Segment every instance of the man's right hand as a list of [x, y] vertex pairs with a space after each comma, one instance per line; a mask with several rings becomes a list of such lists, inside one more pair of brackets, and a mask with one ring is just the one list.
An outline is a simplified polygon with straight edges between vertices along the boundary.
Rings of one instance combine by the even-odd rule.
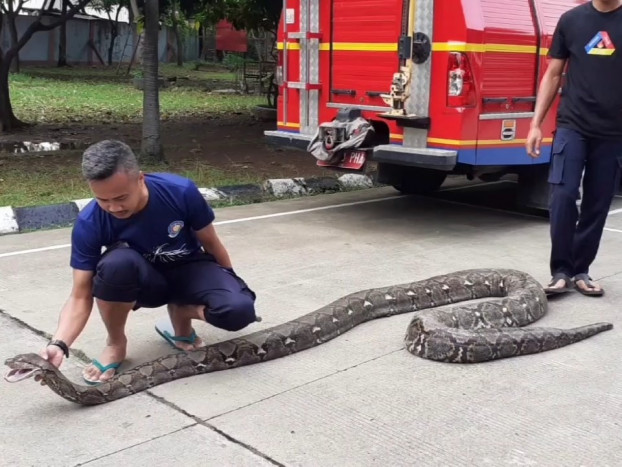
[[542, 130], [538, 127], [531, 127], [527, 137], [526, 145], [526, 149], [529, 156], [533, 158], [538, 158], [540, 155], [540, 149], [542, 138]]
[[[57, 368], [59, 368], [64, 358], [64, 354], [62, 349], [55, 345], [49, 345], [40, 351], [40, 356], [48, 361]], [[38, 374], [35, 378], [36, 381], [40, 381], [41, 378]], [[45, 381], [41, 381], [41, 385], [45, 385]]]

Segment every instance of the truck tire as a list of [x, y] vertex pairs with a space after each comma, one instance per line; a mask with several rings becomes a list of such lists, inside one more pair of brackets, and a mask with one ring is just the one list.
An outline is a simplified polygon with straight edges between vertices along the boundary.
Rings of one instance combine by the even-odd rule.
[[518, 209], [524, 212], [536, 213], [544, 217], [548, 216], [549, 191], [548, 176], [549, 164], [539, 164], [532, 167], [525, 167], [519, 174], [517, 196], [517, 205]]
[[446, 172], [436, 170], [413, 167], [400, 167], [400, 179], [391, 183], [395, 189], [404, 194], [425, 194], [433, 192], [439, 189], [444, 182], [447, 176]]

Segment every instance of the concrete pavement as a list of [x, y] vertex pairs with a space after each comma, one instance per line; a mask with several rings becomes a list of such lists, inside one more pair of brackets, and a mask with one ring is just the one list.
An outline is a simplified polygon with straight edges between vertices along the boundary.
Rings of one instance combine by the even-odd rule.
[[[414, 357], [403, 349], [403, 336], [412, 314], [367, 323], [317, 348], [263, 364], [183, 379], [107, 405], [87, 408], [72, 405], [32, 380], [14, 384], [0, 382], [0, 441], [1, 465], [167, 465], [177, 461], [206, 465], [276, 465], [299, 466], [334, 465], [470, 465], [619, 466], [622, 449], [622, 362], [617, 354], [622, 322], [618, 304], [622, 298], [622, 212], [622, 199], [615, 200], [593, 274], [607, 290], [605, 297], [595, 299], [574, 293], [554, 302], [538, 326], [572, 327], [599, 321], [613, 322], [615, 329], [565, 348], [541, 354], [471, 366], [439, 364]], [[203, 325], [196, 330], [210, 343], [282, 323], [356, 290], [418, 280], [464, 268], [483, 267], [519, 268], [547, 282], [548, 224], [545, 220], [481, 207], [500, 208], [499, 196], [513, 187], [502, 183], [497, 194], [483, 195], [480, 187], [438, 194], [459, 202], [480, 201], [475, 207], [432, 198], [398, 197], [390, 187], [216, 210], [218, 227], [237, 270], [258, 294], [257, 308], [264, 320], [238, 333], [228, 333]], [[68, 258], [69, 229], [0, 237], [0, 358], [39, 349], [55, 329], [59, 311], [71, 288]], [[171, 352], [152, 327], [166, 310], [139, 310], [128, 319], [129, 367]], [[75, 346], [89, 358], [97, 356], [106, 338], [96, 310]], [[78, 382], [82, 361], [73, 356], [61, 369]]]

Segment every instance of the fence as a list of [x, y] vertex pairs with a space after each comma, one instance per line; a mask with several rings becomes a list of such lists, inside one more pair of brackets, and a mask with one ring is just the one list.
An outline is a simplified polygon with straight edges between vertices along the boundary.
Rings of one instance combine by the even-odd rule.
[[[68, 64], [85, 65], [101, 64], [100, 58], [108, 65], [108, 52], [111, 36], [111, 26], [108, 20], [93, 18], [73, 18], [66, 23], [67, 48], [66, 53]], [[37, 64], [44, 65], [57, 63], [59, 52], [60, 32], [59, 27], [49, 31], [37, 32], [31, 39], [19, 52], [20, 62], [26, 64]], [[111, 61], [115, 64], [120, 61], [126, 63], [130, 61], [138, 39], [132, 28], [126, 23], [117, 23], [118, 34], [115, 40]], [[164, 63], [176, 61], [176, 43], [174, 33], [163, 25], [159, 32], [159, 60]], [[198, 35], [184, 36], [184, 61], [196, 60], [199, 56], [199, 40]], [[18, 16], [17, 20], [18, 38], [35, 19], [28, 16]], [[3, 50], [7, 50], [11, 44], [9, 29], [5, 23], [0, 33], [0, 40]], [[43, 19], [44, 24], [52, 20]]]

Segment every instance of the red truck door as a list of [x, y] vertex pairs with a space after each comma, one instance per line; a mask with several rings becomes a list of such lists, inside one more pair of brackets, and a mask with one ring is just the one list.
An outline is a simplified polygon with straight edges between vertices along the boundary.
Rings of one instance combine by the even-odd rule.
[[331, 31], [329, 44], [330, 66], [329, 85], [326, 89], [328, 93], [328, 106], [332, 108], [342, 108], [350, 105], [369, 110], [386, 111], [386, 105], [379, 95], [388, 92], [393, 74], [399, 70], [399, 59], [397, 54], [399, 37], [402, 33], [403, 0], [331, 0]]
[[492, 0], [481, 0], [482, 15], [485, 26], [484, 33], [485, 46], [480, 73], [482, 81], [482, 111], [479, 119], [476, 161], [477, 165], [520, 164], [542, 164], [550, 161], [546, 149], [551, 146], [556, 106], [551, 109], [543, 126], [544, 134], [543, 144], [544, 156], [533, 160], [526, 153], [524, 146], [533, 112], [539, 84], [548, 62], [547, 55], [550, 42], [560, 16], [577, 5], [577, 0], [517, 0], [505, 3], [500, 7], [499, 2]]
[[541, 47], [539, 31], [540, 27], [535, 4], [537, 0], [516, 0], [500, 5], [498, 1], [490, 0], [480, 0], [482, 18], [484, 26], [482, 59], [479, 73], [481, 88], [481, 111], [478, 124], [476, 158], [476, 165], [502, 165], [529, 164], [533, 162], [524, 149], [524, 144], [535, 104], [539, 73]]

